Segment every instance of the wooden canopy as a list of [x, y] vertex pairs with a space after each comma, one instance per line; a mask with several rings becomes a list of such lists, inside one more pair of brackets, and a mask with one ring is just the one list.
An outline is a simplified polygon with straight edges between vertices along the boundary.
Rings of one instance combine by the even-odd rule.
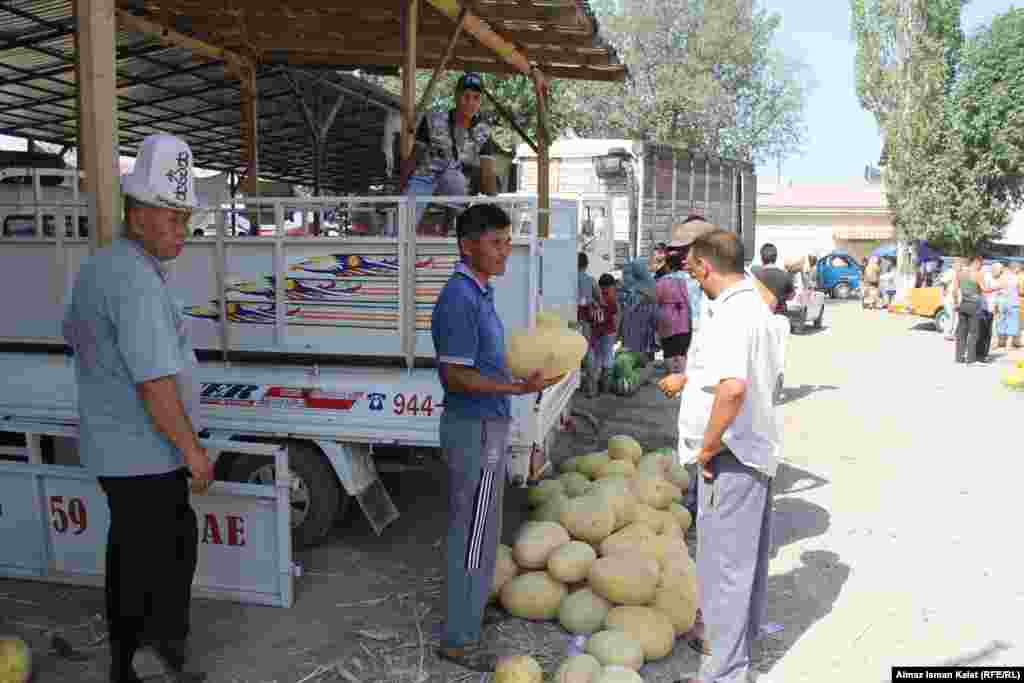
[[[294, 66], [324, 66], [399, 67], [405, 64], [402, 36], [403, 13], [408, 3], [404, 0], [353, 1], [299, 0], [119, 0], [120, 7], [230, 51], [254, 58], [259, 64], [286, 64]], [[427, 0], [418, 13], [416, 32], [416, 67], [433, 68], [442, 63], [453, 32], [453, 21], [464, 6], [467, 13], [463, 29], [446, 64], [449, 69], [502, 73], [521, 72], [494, 49], [500, 42], [519, 51], [530, 63], [538, 65], [548, 77], [593, 80], [620, 80], [626, 75], [613, 50], [599, 38], [597, 23], [586, 0]]]

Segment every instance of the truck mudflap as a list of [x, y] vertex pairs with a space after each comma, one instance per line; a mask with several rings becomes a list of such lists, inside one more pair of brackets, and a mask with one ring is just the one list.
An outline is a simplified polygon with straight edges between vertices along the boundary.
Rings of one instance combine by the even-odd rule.
[[[103, 586], [109, 509], [95, 476], [82, 467], [42, 464], [39, 445], [40, 435], [77, 436], [77, 430], [67, 425], [5, 422], [5, 430], [25, 433], [27, 445], [20, 455], [26, 462], [0, 462], [0, 576], [65, 584]], [[193, 587], [194, 596], [282, 607], [292, 606], [295, 568], [292, 562], [287, 449], [273, 445], [201, 440], [213, 460], [224, 450], [273, 457], [279, 474], [273, 486], [214, 481], [207, 494], [190, 497], [199, 521], [199, 560]]]
[[363, 444], [347, 443], [320, 440], [316, 442], [333, 466], [346, 492], [357, 500], [365, 515], [378, 537], [388, 525], [399, 518], [400, 514], [380, 479], [375, 465], [370, 446]]

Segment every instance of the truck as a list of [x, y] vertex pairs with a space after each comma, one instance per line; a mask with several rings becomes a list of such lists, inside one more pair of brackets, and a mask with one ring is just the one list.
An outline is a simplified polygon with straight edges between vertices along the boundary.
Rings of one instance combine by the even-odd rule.
[[[620, 271], [627, 261], [649, 255], [658, 242], [668, 242], [671, 227], [691, 214], [699, 214], [720, 227], [731, 230], [741, 237], [748, 260], [754, 255], [757, 182], [754, 166], [745, 162], [714, 157], [669, 145], [623, 139], [573, 139], [558, 141], [549, 148], [551, 193], [575, 194], [581, 197], [579, 248], [589, 255], [588, 273], [597, 278], [606, 272]], [[516, 158], [519, 192], [535, 192], [537, 185], [537, 156], [527, 145], [519, 145]]]
[[[239, 444], [237, 451], [219, 447], [215, 468], [218, 481], [258, 484], [288, 481], [292, 547], [319, 545], [357, 500], [378, 535], [399, 515], [377, 473], [382, 470], [416, 467], [437, 454], [444, 401], [436, 370], [429, 320], [437, 297], [459, 258], [453, 238], [419, 236], [410, 226], [414, 208], [406, 197], [343, 197], [252, 197], [220, 204], [193, 219], [213, 224], [213, 230], [190, 230], [182, 255], [172, 264], [171, 286], [183, 312], [199, 361], [202, 436], [219, 444]], [[61, 320], [80, 263], [90, 255], [86, 198], [76, 169], [5, 168], [0, 186], [0, 222], [17, 227], [0, 235], [0, 376], [0, 461], [76, 464], [77, 404], [73, 355], [61, 334]], [[507, 330], [532, 327], [540, 309], [576, 313], [576, 239], [580, 200], [561, 197], [552, 201], [551, 238], [537, 239], [537, 197], [529, 194], [508, 194], [487, 199], [510, 210], [517, 230], [506, 275], [496, 282], [496, 305]], [[545, 471], [553, 438], [566, 425], [579, 374], [572, 373], [537, 396], [512, 398], [510, 483], [522, 487]], [[287, 214], [323, 211], [352, 216], [361, 210], [388, 213], [399, 223], [398, 236], [290, 236], [285, 229]], [[240, 206], [254, 215], [273, 215], [274, 233], [234, 237], [226, 227]], [[267, 446], [286, 449], [288, 473], [280, 473]]]

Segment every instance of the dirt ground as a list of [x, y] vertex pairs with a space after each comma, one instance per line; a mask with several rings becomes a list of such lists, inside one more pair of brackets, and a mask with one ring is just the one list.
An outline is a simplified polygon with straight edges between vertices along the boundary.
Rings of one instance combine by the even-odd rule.
[[[1024, 655], [1019, 645], [1024, 594], [1019, 588], [1019, 551], [990, 521], [1004, 515], [1023, 468], [1019, 457], [991, 462], [1024, 397], [997, 386], [1012, 357], [1002, 355], [994, 366], [971, 369], [952, 366], [949, 344], [918, 320], [829, 304], [824, 331], [793, 338], [784, 407], [786, 458], [775, 485], [775, 552], [769, 577], [769, 620], [783, 629], [762, 639], [755, 649], [758, 667], [776, 681], [885, 681], [892, 664], [971, 663], [1022, 664]], [[192, 662], [215, 683], [464, 682], [487, 680], [434, 657], [441, 615], [440, 591], [446, 491], [441, 469], [384, 476], [402, 517], [377, 537], [357, 508], [323, 546], [294, 554], [304, 573], [295, 582], [295, 605], [290, 610], [199, 599], [193, 602]], [[38, 683], [84, 683], [106, 680], [107, 652], [102, 628], [102, 590], [0, 579], [0, 631], [22, 635], [35, 650]], [[578, 433], [560, 436], [559, 458], [591, 451], [613, 433], [633, 434], [649, 449], [674, 445], [677, 406], [648, 385], [628, 400], [606, 396], [577, 404], [597, 419], [600, 435], [581, 423]], [[519, 652], [533, 654], [550, 673], [572, 645], [557, 626], [510, 619], [487, 630], [486, 637]], [[645, 681], [666, 683], [697, 669], [698, 657], [680, 640], [671, 657], [644, 668]], [[510, 537], [524, 516], [525, 491], [512, 489], [506, 497], [505, 532]], [[48, 643], [55, 633], [65, 638], [83, 658], [80, 662], [55, 654]], [[963, 431], [965, 422], [998, 428]], [[152, 663], [140, 662], [141, 673], [155, 670]], [[964, 463], [981, 457], [974, 473]]]

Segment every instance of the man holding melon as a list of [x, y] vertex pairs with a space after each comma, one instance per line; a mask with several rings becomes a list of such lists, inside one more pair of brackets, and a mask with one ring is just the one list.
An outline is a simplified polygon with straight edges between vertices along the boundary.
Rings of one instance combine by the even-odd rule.
[[438, 656], [476, 671], [493, 671], [498, 656], [482, 645], [483, 617], [492, 582], [501, 530], [502, 502], [509, 448], [510, 395], [535, 394], [551, 384], [538, 369], [523, 382], [515, 381], [506, 363], [504, 328], [495, 308], [492, 277], [504, 275], [511, 250], [510, 218], [502, 208], [478, 203], [461, 214], [456, 223], [461, 260], [439, 297], [432, 316], [432, 336], [437, 356], [439, 377], [445, 393], [439, 436], [449, 475], [449, 528], [446, 540], [445, 615]]
[[697, 644], [705, 653], [698, 683], [747, 683], [751, 675], [751, 643], [759, 633], [765, 605], [767, 573], [771, 541], [772, 483], [781, 454], [781, 433], [774, 404], [775, 383], [781, 368], [782, 339], [761, 287], [745, 274], [742, 242], [730, 231], [713, 229], [694, 238], [687, 257], [687, 268], [710, 300], [690, 356], [686, 374], [671, 374], [658, 384], [670, 398], [681, 394], [679, 421], [679, 451], [684, 461], [699, 465], [697, 526], [698, 532], [697, 565], [701, 607], [708, 642]]

